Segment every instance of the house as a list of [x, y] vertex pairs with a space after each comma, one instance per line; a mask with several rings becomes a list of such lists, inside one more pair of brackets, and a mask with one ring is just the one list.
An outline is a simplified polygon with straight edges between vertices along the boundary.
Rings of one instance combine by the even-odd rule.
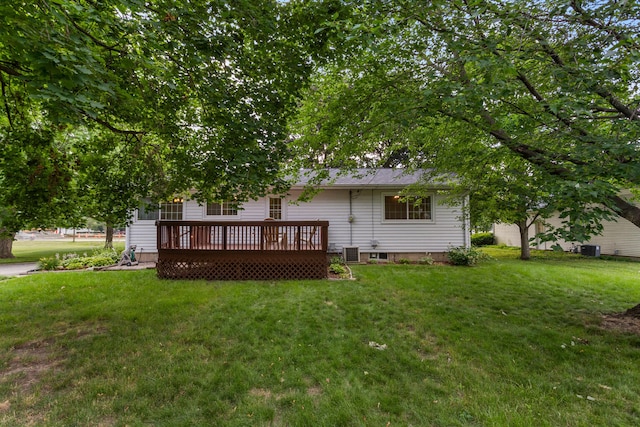
[[[566, 252], [583, 245], [600, 246], [600, 255], [613, 255], [629, 257], [640, 257], [640, 228], [623, 218], [618, 217], [616, 221], [606, 221], [602, 223], [603, 231], [601, 235], [594, 236], [587, 242], [569, 242], [565, 241], [551, 242], [542, 242], [534, 238], [530, 244], [531, 249], [551, 250], [554, 245], [559, 244]], [[503, 224], [495, 224], [493, 232], [497, 244], [520, 247], [519, 231], [517, 225]], [[562, 221], [557, 215], [545, 220], [532, 224], [529, 229], [529, 236], [533, 237], [538, 233], [544, 232], [547, 226], [559, 227]], [[631, 197], [631, 192], [625, 191], [620, 194], [626, 197]]]
[[[463, 214], [466, 197], [453, 205], [444, 203], [443, 187], [434, 185], [428, 194], [419, 199], [401, 197], [400, 192], [406, 187], [419, 181], [424, 172], [407, 173], [399, 169], [362, 170], [352, 175], [340, 176], [337, 170], [330, 170], [331, 179], [321, 184], [319, 193], [309, 202], [297, 201], [309, 179], [306, 175], [284, 195], [271, 195], [247, 202], [238, 207], [227, 202], [199, 204], [195, 201], [178, 198], [162, 204], [159, 210], [137, 209], [127, 230], [126, 245], [136, 245], [140, 260], [158, 260], [160, 235], [156, 223], [159, 219], [165, 228], [173, 223], [214, 221], [216, 226], [227, 224], [244, 224], [262, 228], [249, 231], [252, 235], [258, 234], [267, 239], [272, 226], [263, 224], [267, 217], [285, 231], [279, 238], [278, 249], [300, 248], [301, 231], [315, 234], [314, 239], [324, 239], [326, 243], [325, 262], [327, 254], [342, 254], [347, 261], [366, 262], [370, 260], [393, 261], [401, 259], [418, 260], [427, 256], [442, 260], [450, 247], [470, 246], [469, 225]], [[312, 221], [322, 221], [328, 226], [324, 235], [316, 234]], [[192, 230], [187, 232], [192, 240], [204, 241]], [[212, 238], [208, 236], [203, 239], [207, 242]]]

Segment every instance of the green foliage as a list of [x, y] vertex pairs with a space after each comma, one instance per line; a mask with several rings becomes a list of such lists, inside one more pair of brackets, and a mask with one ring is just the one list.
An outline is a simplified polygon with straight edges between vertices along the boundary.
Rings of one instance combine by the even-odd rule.
[[397, 260], [397, 263], [402, 264], [409, 264], [412, 262], [409, 259], [405, 258], [401, 258]]
[[291, 130], [301, 137], [292, 143], [299, 162], [312, 167], [404, 166], [434, 170], [434, 178], [455, 172], [457, 178], [441, 184], [451, 185], [458, 195], [471, 195], [470, 220], [478, 226], [497, 221], [514, 224], [533, 221], [530, 215], [545, 218], [557, 210], [566, 220], [558, 230], [549, 229], [550, 239], [583, 237], [600, 232], [600, 222], [618, 214], [640, 226], [640, 209], [618, 195], [619, 190], [640, 185], [640, 117], [636, 109], [640, 73], [639, 2], [568, 2], [560, 0], [474, 1], [384, 2], [364, 1], [350, 20], [335, 19], [332, 24], [343, 29], [349, 40], [358, 39], [361, 45], [350, 57], [318, 72]]
[[69, 146], [58, 133], [49, 130], [35, 129], [23, 129], [13, 130], [0, 127], [0, 228], [13, 232], [30, 227], [47, 227], [55, 224], [57, 220], [75, 209], [72, 184], [73, 172], [71, 162], [67, 153]]
[[[29, 262], [37, 262], [42, 258], [50, 258], [55, 256], [55, 254], [63, 254], [76, 253], [81, 256], [84, 253], [91, 253], [102, 250], [103, 245], [95, 241], [79, 241], [73, 242], [69, 239], [64, 241], [58, 240], [19, 240], [14, 242], [13, 247], [13, 252], [16, 258], [1, 260], [0, 263]], [[116, 242], [116, 251], [121, 252], [124, 248], [124, 242]]]
[[431, 256], [424, 256], [426, 257], [422, 257], [418, 260], [418, 264], [425, 265], [433, 265], [435, 261], [434, 260]]
[[346, 268], [343, 265], [339, 264], [331, 264], [329, 268], [331, 272], [341, 275], [347, 272]]
[[331, 265], [338, 264], [344, 264], [344, 259], [340, 256], [336, 255], [331, 257], [330, 262]]
[[52, 270], [59, 269], [72, 270], [83, 269], [93, 267], [100, 267], [112, 265], [117, 263], [119, 259], [119, 254], [113, 249], [101, 249], [93, 252], [92, 255], [72, 253], [64, 254], [61, 258], [57, 253], [55, 257], [42, 258], [39, 263], [39, 268], [43, 270]]
[[53, 270], [57, 269], [60, 265], [61, 261], [58, 254], [56, 254], [56, 256], [41, 258], [38, 262], [38, 269], [43, 270]]
[[377, 259], [369, 259], [368, 262], [370, 264], [378, 264], [379, 262], [379, 260]]
[[453, 248], [450, 248], [447, 254], [449, 260], [453, 265], [466, 266], [473, 266], [482, 260], [486, 259], [486, 255], [481, 251], [473, 247], [469, 248], [461, 247], [457, 247]]
[[476, 233], [471, 236], [471, 244], [477, 247], [490, 245], [494, 245], [495, 241], [493, 233], [487, 232], [482, 233]]
[[[32, 275], [3, 282], [0, 288], [0, 372], [6, 375], [0, 382], [2, 401], [9, 400], [10, 410], [1, 412], [2, 425], [20, 426], [30, 419], [46, 425], [210, 425], [212, 418], [220, 427], [247, 425], [334, 426], [342, 425], [527, 426], [636, 426], [640, 376], [638, 365], [638, 336], [601, 329], [604, 313], [619, 313], [640, 299], [637, 264], [586, 259], [567, 254], [563, 259], [519, 261], [514, 250], [511, 258], [484, 263], [473, 269], [353, 265], [357, 279], [346, 286], [330, 281], [289, 281], [272, 283], [246, 282], [160, 281], [153, 271]], [[43, 371], [36, 384], [28, 373], [37, 367]], [[383, 351], [367, 344], [372, 342], [387, 345]]]
[[88, 257], [84, 256], [85, 257], [80, 257], [73, 254], [73, 256], [63, 256], [63, 260], [62, 260], [60, 265], [63, 269], [68, 270], [72, 270], [83, 269], [88, 267], [87, 262]]
[[244, 201], [272, 190], [279, 191], [286, 186], [280, 175], [280, 165], [288, 158], [286, 121], [295, 108], [301, 89], [305, 86], [312, 67], [340, 50], [326, 46], [337, 34], [330, 28], [316, 34], [317, 22], [348, 18], [349, 9], [336, 2], [283, 2], [275, 0], [219, 1], [194, 0], [152, 5], [148, 2], [120, 0], [81, 2], [70, 0], [38, 2], [20, 0], [0, 3], [0, 83], [0, 232], [17, 230], [31, 223], [77, 224], [80, 216], [92, 216], [112, 226], [124, 223], [142, 195], [157, 199], [194, 190], [196, 199]]

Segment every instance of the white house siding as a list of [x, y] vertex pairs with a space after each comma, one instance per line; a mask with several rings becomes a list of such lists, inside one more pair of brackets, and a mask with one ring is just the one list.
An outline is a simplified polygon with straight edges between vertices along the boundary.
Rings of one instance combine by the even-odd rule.
[[[344, 246], [358, 246], [362, 252], [412, 253], [445, 252], [449, 247], [465, 245], [465, 231], [460, 220], [461, 214], [460, 208], [453, 208], [436, 202], [434, 208], [434, 222], [425, 222], [385, 223], [383, 219], [383, 194], [398, 192], [393, 190], [368, 189], [326, 189], [315, 196], [312, 202], [291, 204], [287, 203], [284, 219], [291, 220], [329, 220], [329, 229], [328, 243], [339, 253]], [[285, 201], [294, 202], [299, 195], [300, 191], [292, 191]], [[377, 247], [372, 247], [372, 241], [378, 241]], [[351, 196], [351, 205], [348, 203]], [[350, 224], [349, 217], [353, 219]]]
[[[600, 246], [600, 254], [615, 255], [631, 257], [640, 257], [640, 229], [630, 222], [620, 217], [617, 221], [608, 221], [603, 223], [603, 233], [597, 236], [593, 236], [589, 241], [583, 244]], [[496, 238], [496, 243], [519, 247], [520, 241], [518, 227], [514, 225], [500, 224], [494, 225], [494, 234]], [[557, 242], [546, 242], [541, 243], [533, 241], [530, 245], [532, 248], [544, 250], [551, 249]], [[572, 245], [578, 246], [582, 244], [578, 242], [573, 242], [559, 241], [557, 243], [565, 250], [569, 250]], [[553, 217], [545, 221], [554, 226], [560, 226], [561, 220], [557, 217]], [[529, 230], [530, 238], [536, 234], [535, 226], [531, 226]]]
[[133, 223], [126, 228], [126, 243], [127, 247], [131, 245], [137, 245], [136, 252], [141, 255], [141, 260], [145, 261], [146, 254], [153, 254], [157, 253], [156, 243], [157, 241], [157, 233], [155, 223], [154, 221], [139, 221]]
[[[377, 189], [367, 188], [357, 189], [335, 188], [324, 190], [317, 194], [311, 202], [294, 203], [300, 194], [300, 190], [292, 190], [283, 201], [283, 220], [329, 220], [329, 234], [328, 239], [330, 250], [340, 253], [344, 246], [358, 246], [362, 253], [417, 254], [422, 257], [428, 253], [444, 253], [451, 247], [464, 246], [468, 243], [468, 228], [461, 220], [461, 208], [438, 203], [438, 196], [433, 195], [433, 221], [411, 221], [390, 223], [383, 220], [383, 195], [396, 192], [400, 189]], [[135, 221], [127, 228], [128, 244], [137, 244], [139, 254], [156, 253], [156, 229], [154, 221]], [[249, 221], [262, 220], [268, 216], [268, 198], [261, 198], [257, 200], [245, 203], [237, 216], [228, 217], [224, 219]], [[199, 205], [194, 201], [185, 201], [183, 214], [184, 220], [221, 220], [220, 217], [208, 217], [204, 207]], [[372, 247], [372, 241], [378, 241], [377, 247]]]

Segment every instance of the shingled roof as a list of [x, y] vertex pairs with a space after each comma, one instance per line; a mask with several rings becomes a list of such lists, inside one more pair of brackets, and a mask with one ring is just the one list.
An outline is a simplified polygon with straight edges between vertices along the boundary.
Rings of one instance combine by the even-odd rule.
[[[382, 169], [358, 169], [352, 172], [345, 173], [339, 169], [328, 169], [329, 178], [323, 179], [319, 186], [324, 187], [372, 188], [405, 186], [416, 183], [421, 181], [421, 178], [430, 170], [423, 170], [409, 171], [402, 169], [380, 168]], [[316, 174], [313, 170], [302, 170], [295, 187], [302, 187], [311, 183]]]

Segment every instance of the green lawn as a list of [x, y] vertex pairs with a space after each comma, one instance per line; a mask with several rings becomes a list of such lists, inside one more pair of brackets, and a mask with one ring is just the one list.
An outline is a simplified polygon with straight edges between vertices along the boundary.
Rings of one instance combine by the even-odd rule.
[[[0, 259], [0, 263], [36, 262], [42, 258], [55, 256], [57, 254], [75, 253], [79, 255], [86, 253], [91, 254], [94, 250], [98, 250], [104, 248], [104, 242], [96, 240], [83, 241], [77, 240], [74, 242], [70, 239], [63, 240], [22, 240], [14, 241], [12, 253], [16, 258], [4, 259]], [[115, 248], [120, 251], [124, 250], [124, 243], [119, 241], [114, 243]]]
[[0, 425], [92, 426], [184, 425], [257, 426], [424, 426], [628, 426], [640, 424], [640, 336], [600, 329], [601, 313], [619, 312], [640, 302], [639, 264], [565, 256], [539, 257], [526, 263], [511, 258], [510, 251], [490, 250], [498, 258], [475, 267], [400, 265], [354, 265], [355, 281], [220, 282], [158, 281], [153, 271], [59, 273], [39, 274], [0, 282]]

